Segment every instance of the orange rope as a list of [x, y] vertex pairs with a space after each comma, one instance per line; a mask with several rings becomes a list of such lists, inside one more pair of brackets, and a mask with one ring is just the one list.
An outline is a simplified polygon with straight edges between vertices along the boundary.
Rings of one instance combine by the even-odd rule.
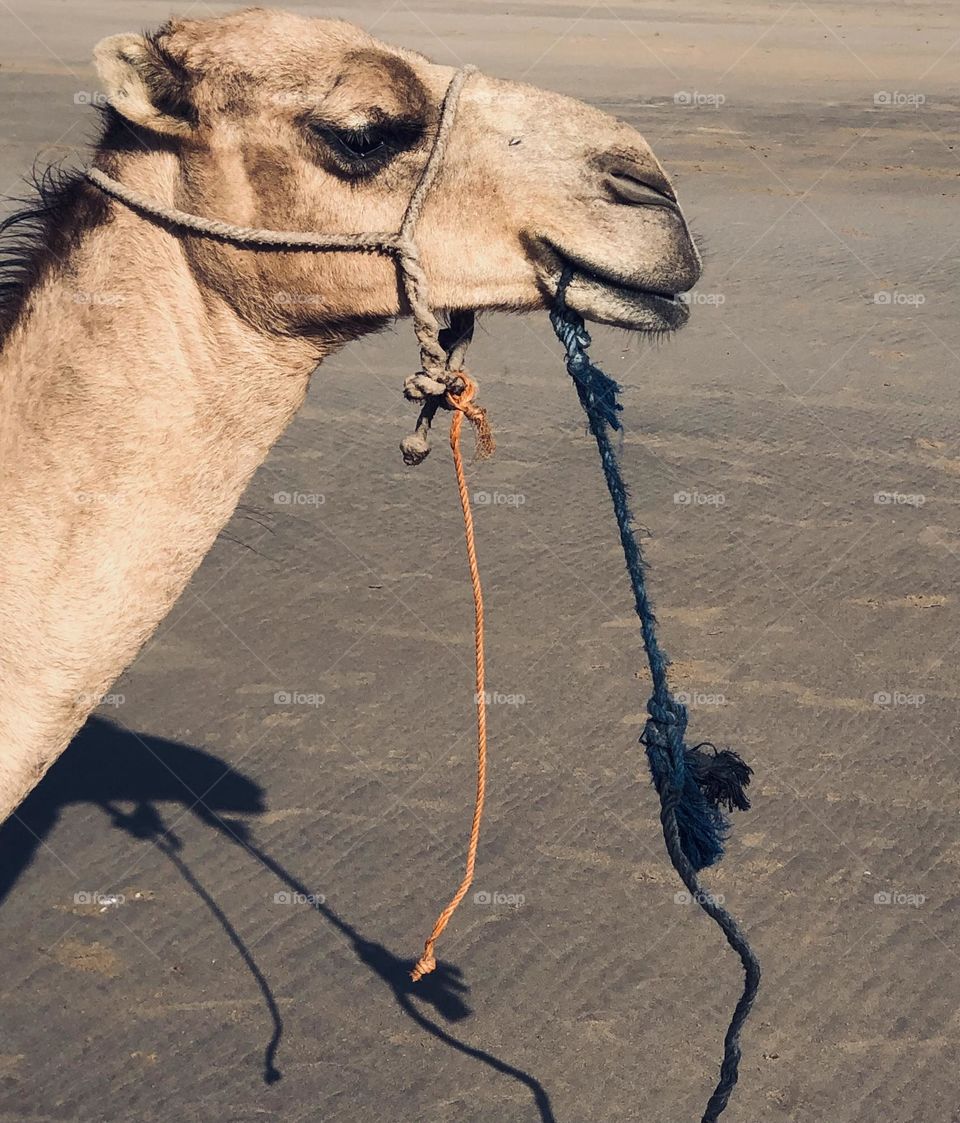
[[483, 459], [493, 453], [494, 443], [484, 409], [471, 403], [477, 389], [475, 383], [463, 372], [457, 372], [465, 387], [460, 393], [448, 392], [445, 397], [446, 405], [453, 410], [450, 439], [464, 524], [467, 557], [472, 585], [475, 616], [476, 706], [477, 714], [477, 788], [464, 877], [453, 898], [440, 914], [429, 937], [425, 943], [424, 951], [411, 973], [414, 982], [435, 969], [434, 945], [472, 884], [485, 798], [487, 755], [484, 644], [484, 614], [482, 592], [475, 546], [474, 525], [460, 447], [460, 436], [463, 418], [467, 418], [475, 428], [477, 445], [477, 459]]

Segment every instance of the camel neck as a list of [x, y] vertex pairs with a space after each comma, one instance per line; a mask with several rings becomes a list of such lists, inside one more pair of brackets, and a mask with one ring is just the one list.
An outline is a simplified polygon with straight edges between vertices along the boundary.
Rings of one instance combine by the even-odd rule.
[[251, 476], [299, 407], [320, 352], [302, 339], [267, 338], [238, 317], [222, 299], [197, 284], [178, 239], [118, 206], [109, 219], [96, 225], [44, 273], [0, 351], [0, 508], [3, 512], [3, 547], [0, 551], [0, 618], [8, 622], [0, 638], [0, 739], [6, 756], [0, 766], [0, 820], [64, 748], [93, 706], [170, 609], [234, 509]]

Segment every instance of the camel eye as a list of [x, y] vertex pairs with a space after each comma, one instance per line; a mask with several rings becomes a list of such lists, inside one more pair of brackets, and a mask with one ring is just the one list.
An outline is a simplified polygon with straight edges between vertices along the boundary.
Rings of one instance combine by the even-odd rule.
[[422, 138], [423, 126], [421, 122], [390, 119], [373, 120], [361, 126], [348, 128], [314, 117], [306, 117], [303, 122], [315, 141], [319, 141], [318, 157], [329, 170], [343, 178], [354, 180], [366, 178], [376, 174], [390, 163], [397, 155], [416, 146]]
[[384, 129], [374, 126], [370, 126], [362, 129], [337, 129], [328, 127], [325, 131], [325, 138], [339, 150], [341, 154], [353, 159], [364, 160], [383, 151], [386, 147], [388, 138]]

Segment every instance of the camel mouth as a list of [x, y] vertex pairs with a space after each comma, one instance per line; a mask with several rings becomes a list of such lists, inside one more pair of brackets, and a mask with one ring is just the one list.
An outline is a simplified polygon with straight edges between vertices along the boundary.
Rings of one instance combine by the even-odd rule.
[[568, 268], [574, 270], [565, 295], [566, 304], [587, 320], [640, 332], [667, 333], [680, 329], [689, 319], [689, 307], [679, 293], [632, 283], [580, 258], [574, 257], [551, 244], [551, 268], [543, 279], [552, 296], [556, 293], [562, 273]]

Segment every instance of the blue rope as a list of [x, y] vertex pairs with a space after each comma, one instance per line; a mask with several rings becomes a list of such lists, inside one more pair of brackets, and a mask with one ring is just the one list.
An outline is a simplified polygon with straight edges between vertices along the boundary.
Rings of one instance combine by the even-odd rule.
[[722, 808], [747, 810], [750, 804], [743, 791], [753, 771], [734, 753], [706, 744], [686, 747], [687, 710], [671, 693], [667, 677], [668, 659], [657, 640], [655, 615], [647, 593], [645, 565], [633, 528], [628, 493], [609, 432], [621, 430], [619, 385], [591, 361], [587, 352], [592, 341], [581, 317], [566, 305], [565, 293], [573, 272], [569, 269], [563, 274], [549, 318], [566, 352], [566, 363], [598, 448], [605, 480], [613, 505], [652, 680], [652, 693], [647, 705], [648, 717], [640, 741], [645, 747], [652, 778], [661, 803], [661, 824], [669, 857], [693, 899], [719, 926], [744, 967], [744, 986], [726, 1034], [719, 1081], [705, 1108], [701, 1123], [714, 1123], [725, 1109], [738, 1078], [741, 1030], [755, 999], [760, 979], [760, 965], [738, 923], [700, 886], [696, 872], [719, 861], [730, 826]]

